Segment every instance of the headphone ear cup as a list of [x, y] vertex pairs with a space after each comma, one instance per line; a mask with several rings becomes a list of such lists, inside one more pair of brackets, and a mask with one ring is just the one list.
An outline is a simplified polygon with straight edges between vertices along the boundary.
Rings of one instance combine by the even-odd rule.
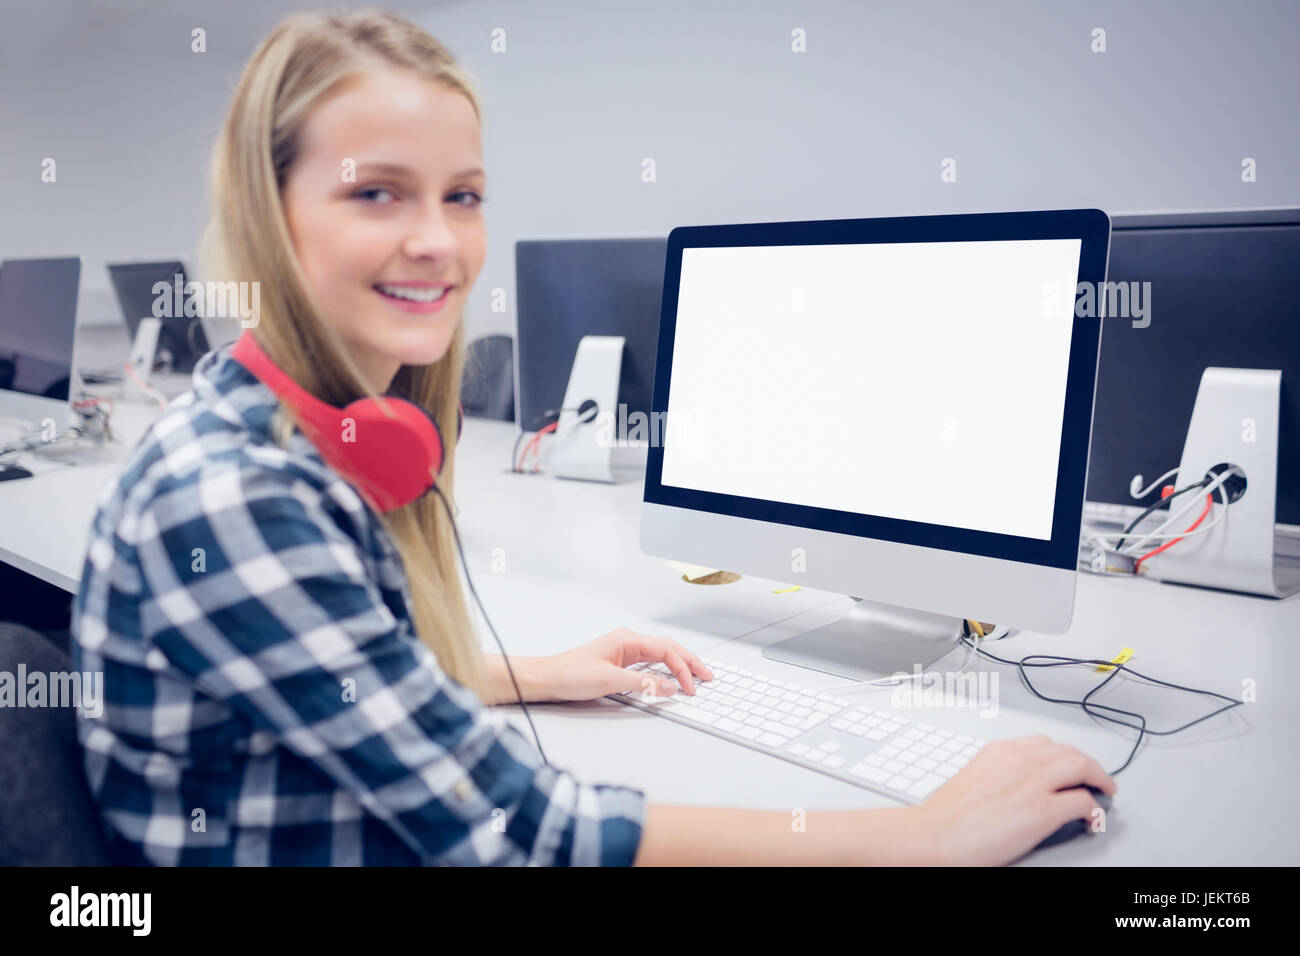
[[352, 403], [343, 410], [343, 417], [354, 421], [354, 441], [336, 442], [334, 446], [347, 459], [344, 467], [368, 489], [380, 511], [392, 510], [419, 497], [428, 491], [440, 475], [445, 455], [441, 433], [433, 419], [411, 402], [387, 396], [384, 401], [393, 417], [388, 416], [373, 399], [365, 398]]
[[[352, 482], [378, 511], [393, 511], [424, 495], [435, 486], [443, 467], [445, 448], [437, 422], [418, 405], [396, 396], [387, 396], [380, 400], [364, 397], [341, 409], [317, 399], [291, 379], [267, 355], [250, 330], [245, 330], [231, 350], [231, 357], [295, 409], [300, 427], [327, 462]], [[458, 437], [461, 415], [458, 407]]]

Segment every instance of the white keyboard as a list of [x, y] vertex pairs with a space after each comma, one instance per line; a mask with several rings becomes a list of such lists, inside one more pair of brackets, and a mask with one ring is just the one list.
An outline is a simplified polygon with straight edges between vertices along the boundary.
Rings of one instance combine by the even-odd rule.
[[[610, 695], [613, 699], [908, 803], [919, 803], [966, 765], [985, 742], [827, 693], [823, 694], [713, 660], [704, 661], [715, 677], [709, 682], [695, 681], [696, 696], [651, 697], [637, 691]], [[664, 664], [635, 664], [631, 669], [651, 672], [672, 679], [673, 675]]]

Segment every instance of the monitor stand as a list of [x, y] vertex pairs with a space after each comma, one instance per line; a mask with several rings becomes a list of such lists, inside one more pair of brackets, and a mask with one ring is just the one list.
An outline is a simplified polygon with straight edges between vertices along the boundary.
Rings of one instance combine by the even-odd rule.
[[961, 625], [961, 618], [915, 611], [891, 605], [854, 598], [856, 603], [848, 615], [842, 619], [770, 645], [762, 651], [766, 658], [840, 676], [850, 680], [872, 680], [904, 673], [909, 675], [926, 670], [942, 656], [958, 647], [957, 638]]

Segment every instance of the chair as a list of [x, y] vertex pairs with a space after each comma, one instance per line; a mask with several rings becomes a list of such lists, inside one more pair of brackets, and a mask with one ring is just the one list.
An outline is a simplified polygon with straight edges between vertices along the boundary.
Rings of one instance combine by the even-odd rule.
[[[84, 774], [81, 751], [77, 740], [75, 711], [69, 707], [0, 707], [0, 866], [106, 866], [109, 861], [102, 825]], [[0, 671], [12, 676], [16, 692], [26, 694], [26, 688], [17, 686], [19, 663], [25, 665], [25, 673], [70, 671], [71, 659], [49, 638], [22, 625], [0, 622]]]
[[461, 389], [461, 400], [465, 415], [514, 422], [514, 393], [513, 340], [509, 335], [494, 334], [477, 339], [469, 344]]

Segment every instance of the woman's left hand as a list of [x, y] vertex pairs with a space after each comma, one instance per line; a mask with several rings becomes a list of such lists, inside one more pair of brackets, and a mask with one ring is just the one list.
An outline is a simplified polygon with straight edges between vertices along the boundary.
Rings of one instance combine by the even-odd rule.
[[[687, 695], [695, 694], [693, 677], [712, 681], [713, 675], [700, 658], [669, 638], [639, 634], [621, 626], [590, 642], [566, 652], [536, 660], [538, 672], [533, 700], [554, 702], [589, 700], [620, 692], [646, 690], [658, 696], [671, 696], [680, 688]], [[627, 669], [630, 665], [639, 662], [664, 662], [677, 682], [645, 671]]]

